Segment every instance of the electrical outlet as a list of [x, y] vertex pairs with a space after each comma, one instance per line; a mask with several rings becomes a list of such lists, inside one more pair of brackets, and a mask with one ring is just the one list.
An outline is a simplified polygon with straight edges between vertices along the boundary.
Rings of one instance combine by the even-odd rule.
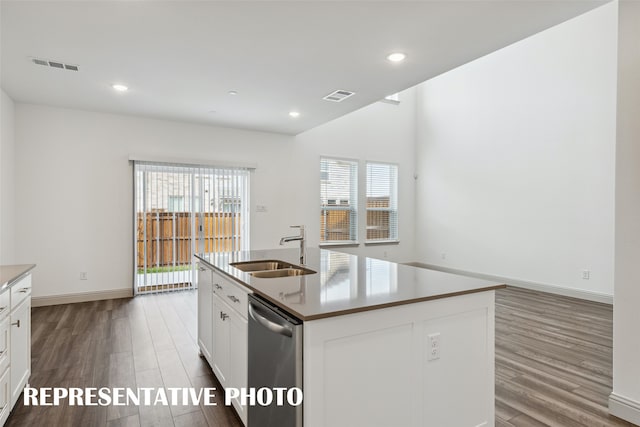
[[263, 205], [256, 205], [256, 212], [266, 212], [268, 211], [267, 206]]
[[588, 270], [583, 270], [582, 274], [582, 278], [585, 280], [589, 280], [590, 278], [590, 271]]
[[430, 361], [436, 360], [440, 358], [440, 333], [428, 334], [427, 347], [428, 356], [427, 354], [427, 360]]
[[80, 280], [87, 280], [88, 278], [87, 276], [87, 272], [80, 272]]
[[446, 259], [447, 255], [446, 253], [441, 253], [441, 259], [444, 260]]
[[384, 251], [383, 253], [383, 257], [386, 258], [387, 258], [388, 254], [387, 251]]

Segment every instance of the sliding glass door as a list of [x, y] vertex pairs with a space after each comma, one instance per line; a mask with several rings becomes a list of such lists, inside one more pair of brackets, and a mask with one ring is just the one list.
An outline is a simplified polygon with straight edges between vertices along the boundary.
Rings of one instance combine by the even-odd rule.
[[135, 275], [134, 290], [135, 294], [190, 289], [195, 287], [196, 277], [193, 254], [203, 252], [233, 251], [248, 250], [249, 241], [249, 170], [241, 168], [223, 168], [143, 162], [135, 161], [134, 165], [135, 187], [134, 237], [135, 241]]

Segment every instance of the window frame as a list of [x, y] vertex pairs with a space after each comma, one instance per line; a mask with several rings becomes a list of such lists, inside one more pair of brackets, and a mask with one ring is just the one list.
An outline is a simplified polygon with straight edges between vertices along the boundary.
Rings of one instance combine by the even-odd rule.
[[[390, 244], [399, 244], [399, 165], [395, 163], [367, 160], [365, 163], [365, 180], [364, 203], [366, 216], [365, 219], [365, 245]], [[389, 204], [389, 208], [379, 207], [369, 207], [369, 187], [370, 183], [369, 174], [369, 165], [387, 166], [394, 169], [394, 176], [395, 180], [390, 179]], [[369, 221], [369, 212], [389, 212], [389, 219], [388, 238], [384, 238], [372, 239], [368, 238], [370, 228]]]
[[[355, 246], [359, 245], [359, 214], [360, 200], [358, 183], [360, 170], [360, 161], [357, 159], [321, 155], [320, 158], [320, 215], [321, 225], [325, 214], [331, 211], [345, 211], [349, 213], [349, 227], [350, 239], [346, 240], [324, 240], [327, 233], [327, 227], [320, 227], [320, 236], [319, 247], [342, 246]], [[323, 161], [343, 162], [348, 163], [352, 166], [350, 172], [349, 193], [350, 201], [349, 205], [336, 204], [334, 205], [324, 204], [323, 195], [323, 189], [324, 181], [328, 181], [323, 176]]]

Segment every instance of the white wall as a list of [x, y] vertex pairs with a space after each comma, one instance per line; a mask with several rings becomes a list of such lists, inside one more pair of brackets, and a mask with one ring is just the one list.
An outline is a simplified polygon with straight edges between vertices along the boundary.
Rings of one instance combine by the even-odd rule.
[[[609, 4], [426, 82], [418, 87], [417, 168], [417, 248], [416, 261], [580, 291], [582, 295], [609, 296], [613, 293], [614, 174], [616, 90], [616, 7]], [[591, 270], [591, 280], [582, 280], [582, 270]]]
[[0, 264], [10, 264], [14, 263], [15, 236], [14, 227], [15, 214], [14, 204], [15, 190], [14, 167], [15, 153], [14, 122], [14, 104], [12, 99], [2, 89], [0, 92]]
[[[298, 138], [284, 135], [246, 131], [17, 103], [16, 108], [16, 225], [18, 262], [37, 262], [38, 267], [34, 273], [34, 297], [131, 288], [133, 266], [132, 255], [132, 170], [127, 158], [131, 154], [182, 159], [200, 158], [211, 161], [254, 163], [258, 166], [252, 177], [251, 249], [277, 248], [279, 238], [292, 232], [288, 225], [304, 223], [309, 226], [310, 245], [317, 245], [319, 230], [319, 154], [364, 158], [369, 153], [378, 160], [393, 159], [397, 161], [410, 159], [414, 140], [398, 141], [398, 131], [406, 122], [393, 123], [398, 114], [385, 118], [388, 104], [370, 106], [355, 113], [352, 120], [347, 116]], [[407, 237], [402, 244], [389, 249], [395, 254], [405, 247], [412, 248], [412, 240], [407, 229]], [[368, 132], [353, 130], [368, 122], [376, 123]], [[401, 203], [410, 203], [411, 195], [404, 188]], [[79, 281], [80, 271], [88, 272], [88, 281]], [[255, 205], [266, 205], [268, 212], [256, 212]], [[414, 107], [407, 105], [402, 111], [412, 116]], [[388, 138], [395, 134], [396, 144], [387, 146]], [[408, 208], [401, 207], [406, 215], [413, 211], [411, 203]], [[398, 152], [405, 149], [408, 154], [402, 157]], [[413, 133], [403, 131], [402, 136], [407, 137]], [[413, 168], [400, 165], [402, 171]], [[347, 139], [350, 146], [340, 146]]]
[[615, 239], [615, 282], [613, 336], [614, 341], [613, 362], [613, 393], [609, 404], [612, 413], [640, 425], [640, 338], [638, 327], [640, 323], [640, 287], [638, 283], [637, 266], [640, 259], [640, 129], [640, 82], [638, 78], [640, 74], [640, 3], [633, 1], [620, 1], [619, 6], [618, 93], [618, 109], [616, 159], [616, 185], [615, 204], [616, 212]]

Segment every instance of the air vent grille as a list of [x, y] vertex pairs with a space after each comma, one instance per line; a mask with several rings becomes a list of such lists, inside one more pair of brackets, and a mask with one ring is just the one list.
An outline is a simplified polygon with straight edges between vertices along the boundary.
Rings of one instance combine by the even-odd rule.
[[66, 64], [62, 62], [58, 61], [54, 61], [45, 59], [35, 58], [30, 58], [34, 64], [49, 67], [68, 70], [73, 71], [79, 71], [79, 66], [74, 64]]
[[333, 102], [340, 102], [354, 95], [355, 93], [350, 91], [342, 90], [337, 90], [329, 94], [322, 98], [325, 100]]

